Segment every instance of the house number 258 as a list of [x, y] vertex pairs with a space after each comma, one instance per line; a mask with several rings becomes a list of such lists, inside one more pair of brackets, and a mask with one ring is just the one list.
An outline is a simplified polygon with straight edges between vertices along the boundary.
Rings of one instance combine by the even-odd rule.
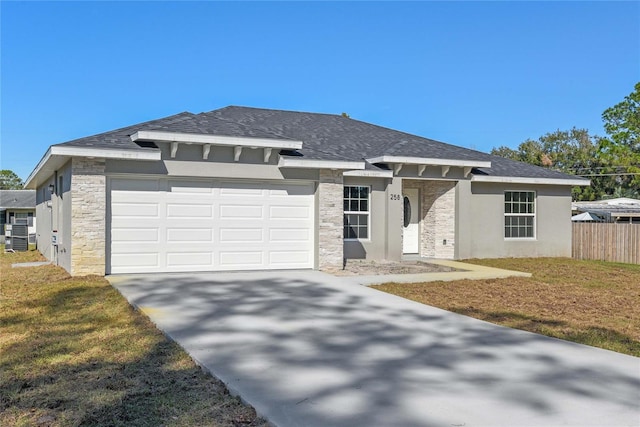
[[390, 199], [393, 200], [401, 200], [401, 196], [398, 194], [390, 194]]

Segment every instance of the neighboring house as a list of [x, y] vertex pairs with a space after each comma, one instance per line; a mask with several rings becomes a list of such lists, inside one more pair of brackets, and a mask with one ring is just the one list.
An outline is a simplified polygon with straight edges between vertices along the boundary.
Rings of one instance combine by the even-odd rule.
[[597, 201], [572, 202], [572, 212], [576, 215], [583, 213], [587, 213], [600, 219], [604, 222], [629, 223], [640, 223], [640, 200], [629, 198], [617, 198]]
[[0, 243], [5, 243], [5, 232], [6, 224], [18, 224], [22, 223], [28, 225], [29, 243], [35, 243], [36, 229], [35, 207], [36, 207], [36, 190], [0, 190]]
[[[261, 109], [232, 106], [201, 114], [183, 113], [51, 146], [27, 180], [26, 187], [37, 190], [38, 249], [74, 274], [318, 268], [341, 266], [344, 259], [399, 260], [406, 255], [454, 259], [481, 257], [571, 256], [571, 186], [590, 184], [587, 180], [336, 115]], [[57, 245], [51, 245], [53, 229], [57, 234]]]

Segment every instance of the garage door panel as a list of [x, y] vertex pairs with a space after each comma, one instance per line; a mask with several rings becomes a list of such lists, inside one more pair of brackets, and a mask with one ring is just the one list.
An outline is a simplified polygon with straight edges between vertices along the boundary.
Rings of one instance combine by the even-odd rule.
[[153, 228], [118, 228], [112, 227], [112, 239], [118, 242], [126, 242], [130, 241], [137, 242], [152, 242], [156, 243], [159, 242], [159, 229], [155, 227]]
[[203, 268], [211, 266], [213, 263], [213, 253], [209, 251], [203, 251], [201, 252], [167, 252], [166, 257], [168, 267], [180, 266], [203, 267]]
[[221, 204], [219, 208], [219, 219], [261, 219], [264, 215], [264, 206], [253, 204]]
[[312, 238], [311, 230], [307, 228], [271, 228], [269, 231], [269, 242], [310, 242]]
[[269, 263], [272, 265], [285, 265], [306, 264], [310, 262], [310, 255], [309, 251], [288, 251], [269, 251]]
[[213, 228], [195, 227], [192, 228], [167, 228], [166, 240], [170, 243], [185, 242], [213, 242]]
[[202, 181], [173, 179], [156, 182], [128, 180], [115, 178], [111, 182], [110, 226], [111, 273], [237, 270], [249, 270], [279, 268], [312, 268], [314, 257], [314, 184], [253, 183]]
[[262, 267], [265, 265], [263, 252], [259, 251], [251, 251], [247, 250], [243, 251], [237, 250], [239, 251], [219, 251], [219, 260], [220, 266], [228, 269], [233, 268], [241, 269], [254, 267]]
[[219, 241], [221, 244], [230, 243], [264, 243], [264, 230], [261, 228], [220, 228]]
[[150, 217], [152, 218], [157, 217], [159, 211], [159, 207], [157, 203], [146, 203], [124, 202], [114, 202], [112, 205], [112, 215], [120, 217]]
[[213, 214], [213, 207], [209, 204], [187, 204], [167, 203], [167, 218], [181, 218], [185, 219], [194, 218], [212, 218]]
[[124, 269], [128, 267], [142, 268], [143, 267], [155, 268], [159, 267], [159, 254], [154, 252], [148, 253], [142, 252], [138, 250], [133, 257], [131, 253], [113, 254], [112, 257], [112, 263]]
[[308, 220], [311, 216], [311, 209], [306, 206], [290, 206], [271, 206], [269, 210], [269, 218], [278, 219], [303, 219]]

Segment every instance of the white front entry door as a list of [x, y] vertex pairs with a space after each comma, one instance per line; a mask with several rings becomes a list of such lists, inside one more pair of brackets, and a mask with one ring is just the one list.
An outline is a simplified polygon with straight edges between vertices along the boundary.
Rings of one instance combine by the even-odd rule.
[[403, 253], [408, 254], [419, 254], [419, 189], [405, 189], [403, 199], [404, 213], [403, 222]]
[[212, 180], [204, 181], [172, 179], [133, 179], [113, 178], [110, 182], [110, 247], [108, 273], [121, 273], [203, 271], [314, 268], [314, 185], [310, 183], [255, 182]]

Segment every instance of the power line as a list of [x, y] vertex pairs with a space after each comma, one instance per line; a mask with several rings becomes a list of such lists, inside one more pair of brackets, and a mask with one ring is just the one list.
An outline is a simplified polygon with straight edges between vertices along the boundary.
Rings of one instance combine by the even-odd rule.
[[629, 176], [640, 175], [640, 173], [610, 173], [606, 174], [578, 174], [574, 176], [586, 177], [591, 176], [591, 177], [606, 176]]

